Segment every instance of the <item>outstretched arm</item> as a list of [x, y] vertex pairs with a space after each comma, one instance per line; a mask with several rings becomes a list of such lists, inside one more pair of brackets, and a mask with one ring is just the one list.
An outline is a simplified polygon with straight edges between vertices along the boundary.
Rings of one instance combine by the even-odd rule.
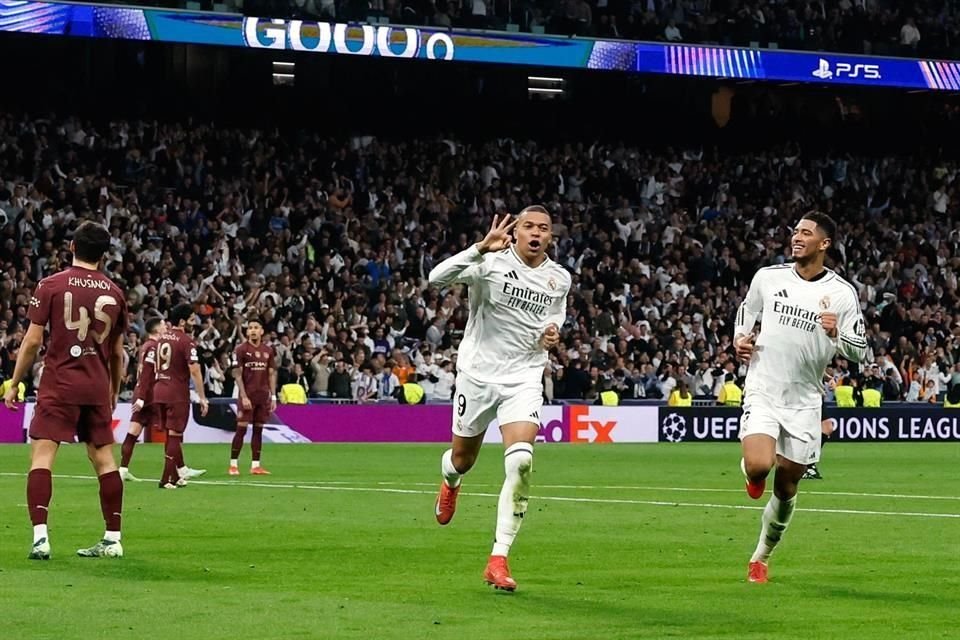
[[432, 269], [428, 277], [429, 284], [442, 286], [458, 282], [466, 284], [473, 284], [479, 279], [484, 261], [483, 255], [489, 252], [501, 251], [509, 247], [511, 240], [510, 232], [517, 222], [507, 215], [502, 220], [494, 216], [489, 232], [482, 241], [441, 262]]

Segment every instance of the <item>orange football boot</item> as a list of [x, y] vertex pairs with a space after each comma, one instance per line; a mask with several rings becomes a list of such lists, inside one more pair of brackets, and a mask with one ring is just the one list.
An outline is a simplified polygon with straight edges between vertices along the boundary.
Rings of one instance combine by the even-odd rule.
[[455, 513], [457, 498], [461, 484], [454, 488], [449, 487], [446, 482], [441, 482], [441, 487], [435, 505], [435, 513], [437, 521], [440, 525], [446, 525], [451, 521]]
[[748, 572], [748, 581], [754, 583], [768, 583], [768, 567], [765, 563], [757, 561], [753, 561], [749, 563]]
[[490, 555], [484, 574], [484, 579], [486, 583], [491, 585], [496, 589], [512, 592], [516, 590], [517, 584], [510, 574], [510, 570], [505, 556]]

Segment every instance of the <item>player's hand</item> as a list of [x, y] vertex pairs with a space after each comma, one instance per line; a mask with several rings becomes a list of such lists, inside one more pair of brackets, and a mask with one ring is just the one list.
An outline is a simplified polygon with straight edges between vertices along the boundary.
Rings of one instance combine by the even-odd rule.
[[138, 411], [142, 410], [145, 405], [144, 401], [141, 399], [137, 399], [133, 404], [133, 409], [134, 411]]
[[540, 342], [543, 347], [548, 350], [556, 346], [559, 342], [560, 337], [559, 330], [556, 324], [549, 323], [542, 334]]
[[748, 364], [755, 349], [756, 333], [752, 333], [748, 335], [736, 337], [734, 342], [737, 358]]
[[249, 410], [252, 408], [252, 404], [248, 397], [244, 396], [240, 398], [241, 407], [245, 410]]
[[510, 233], [516, 223], [508, 213], [501, 219], [495, 214], [489, 231], [482, 241], [477, 245], [478, 251], [482, 254], [504, 250], [511, 245], [512, 239]]
[[12, 385], [6, 392], [3, 399], [4, 403], [9, 410], [16, 411], [18, 410], [17, 402], [18, 389], [18, 385]]
[[199, 401], [201, 412], [201, 416], [204, 417], [207, 415], [209, 408], [209, 404], [208, 399], [204, 398]]
[[276, 410], [277, 402], [276, 397], [271, 395], [269, 407], [270, 412], [274, 412]]
[[831, 338], [837, 338], [838, 334], [837, 324], [838, 322], [838, 317], [836, 313], [825, 311], [820, 314], [820, 322], [827, 335]]

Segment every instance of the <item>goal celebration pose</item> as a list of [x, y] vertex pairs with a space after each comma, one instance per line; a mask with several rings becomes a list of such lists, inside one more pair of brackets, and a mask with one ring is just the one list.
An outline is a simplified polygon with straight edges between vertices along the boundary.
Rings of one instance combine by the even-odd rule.
[[563, 324], [571, 279], [568, 273], [546, 255], [552, 239], [552, 221], [546, 209], [538, 205], [525, 208], [513, 222], [509, 214], [500, 220], [496, 215], [484, 240], [439, 263], [429, 274], [430, 284], [444, 286], [455, 283], [468, 284], [469, 318], [459, 352], [454, 405], [452, 446], [441, 457], [442, 484], [435, 506], [436, 520], [443, 526], [453, 519], [462, 476], [474, 466], [487, 428], [495, 417], [499, 423], [503, 441], [505, 478], [498, 502], [494, 545], [484, 573], [484, 580], [496, 588], [512, 591], [517, 587], [506, 560], [527, 508], [533, 459], [533, 444], [539, 430], [543, 391], [542, 374], [548, 358], [547, 351], [559, 344], [559, 327]]
[[[740, 432], [743, 456], [740, 465], [747, 479], [747, 494], [758, 500], [764, 493], [767, 474], [775, 467], [774, 490], [764, 510], [759, 542], [747, 568], [750, 582], [767, 582], [768, 560], [789, 525], [796, 505], [798, 484], [809, 466], [820, 458], [822, 378], [826, 367], [836, 352], [856, 363], [863, 358], [867, 345], [858, 296], [853, 287], [830, 269], [824, 268], [824, 258], [836, 232], [836, 223], [824, 213], [815, 212], [805, 215], [796, 225], [792, 239], [793, 263], [762, 268], [756, 273], [737, 315], [734, 342], [738, 357], [749, 363]], [[758, 318], [762, 324], [759, 336], [753, 332]]]

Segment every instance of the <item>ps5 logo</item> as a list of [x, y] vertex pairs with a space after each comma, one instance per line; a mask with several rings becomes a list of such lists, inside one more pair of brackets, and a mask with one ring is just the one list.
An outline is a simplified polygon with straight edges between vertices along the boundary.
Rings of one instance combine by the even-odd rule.
[[[280, 19], [262, 20], [256, 17], [243, 18], [243, 30], [246, 47], [326, 53], [332, 51], [340, 54], [405, 58], [419, 57], [422, 48], [427, 59], [453, 60], [454, 56], [454, 41], [447, 33], [425, 31], [414, 28], [394, 28], [387, 26], [360, 25], [355, 27], [340, 23], [311, 22], [307, 24], [300, 20], [287, 21]], [[360, 31], [360, 41], [348, 43], [348, 29]], [[393, 43], [394, 36], [402, 31], [405, 37], [402, 42]], [[402, 45], [402, 49], [396, 50], [396, 45]]]
[[827, 59], [819, 58], [818, 68], [812, 71], [811, 75], [819, 79], [824, 80], [846, 78], [881, 79], [880, 67], [876, 64], [864, 64], [860, 63], [854, 64], [839, 62], [835, 64], [835, 72], [831, 67], [830, 63]]

